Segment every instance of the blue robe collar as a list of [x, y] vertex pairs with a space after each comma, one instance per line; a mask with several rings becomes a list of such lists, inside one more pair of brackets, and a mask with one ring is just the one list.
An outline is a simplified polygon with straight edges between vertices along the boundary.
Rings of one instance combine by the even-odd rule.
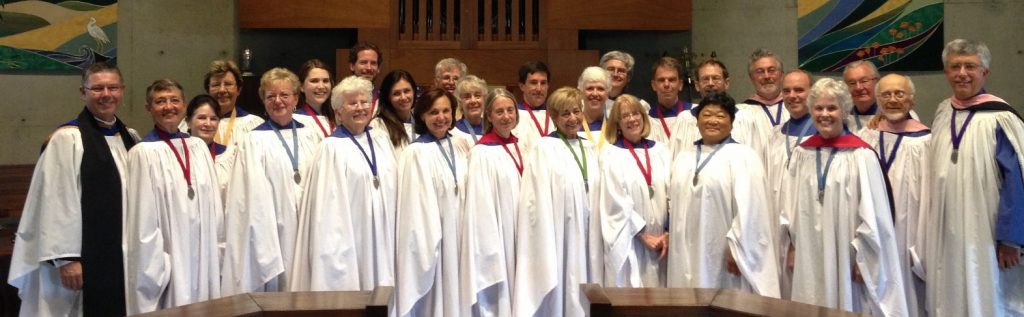
[[[431, 143], [439, 140], [430, 133], [420, 134], [419, 136], [415, 141], [414, 139], [414, 143]], [[446, 134], [445, 138], [439, 139], [442, 140], [451, 137], [451, 133], [446, 133]]]
[[[256, 130], [275, 130], [272, 128], [275, 127], [279, 130], [286, 129], [291, 129], [290, 124], [283, 126], [276, 123], [272, 120], [268, 120], [253, 129]], [[296, 128], [304, 128], [303, 124], [293, 118], [292, 120], [295, 124]]]
[[[655, 141], [650, 140], [646, 138], [642, 138], [640, 142], [636, 144], [634, 144], [634, 148], [641, 148], [645, 146], [649, 149], [655, 145]], [[626, 147], [624, 142], [625, 138], [619, 135], [614, 143], [615, 146], [625, 149]]]
[[814, 125], [812, 121], [808, 128], [806, 133], [802, 135], [796, 135], [801, 132], [798, 127], [806, 122], [810, 121], [812, 116], [808, 113], [803, 116], [799, 118], [791, 118], [786, 122], [783, 125], [780, 131], [785, 135], [794, 136], [809, 136], [817, 133], [816, 127]]
[[[343, 125], [339, 124], [336, 128], [334, 132], [329, 137], [346, 138], [350, 136], [348, 135], [354, 135]], [[368, 133], [373, 128], [369, 125], [364, 129], [364, 133]]]
[[[469, 123], [467, 119], [463, 118], [456, 123], [456, 128], [463, 132], [468, 134], [471, 133], [479, 135], [483, 134], [483, 130], [482, 123], [477, 125], [473, 125]], [[473, 131], [469, 131], [466, 127], [468, 125], [472, 127]]]
[[862, 113], [858, 110], [856, 106], [853, 106], [851, 110], [851, 114], [856, 115], [873, 115], [877, 113], [878, 107], [877, 103], [873, 103], [866, 113]]
[[[539, 111], [542, 110], [546, 111], [547, 103], [546, 105], [546, 102], [538, 106], [536, 106], [529, 110], [535, 111]], [[528, 110], [526, 107], [526, 103], [525, 101], [518, 104], [517, 107], [520, 110]]]
[[[162, 140], [157, 132], [156, 128], [152, 129], [144, 138], [143, 136], [142, 142], [162, 142]], [[172, 139], [185, 138], [189, 138], [190, 136], [189, 134], [184, 132], [179, 131], [177, 132], [168, 134], [168, 138], [174, 140]]]
[[[723, 140], [720, 144], [731, 144], [735, 143], [738, 144], [737, 140], [736, 142], [730, 135], [727, 138]], [[703, 137], [692, 144], [697, 145], [704, 145]]]

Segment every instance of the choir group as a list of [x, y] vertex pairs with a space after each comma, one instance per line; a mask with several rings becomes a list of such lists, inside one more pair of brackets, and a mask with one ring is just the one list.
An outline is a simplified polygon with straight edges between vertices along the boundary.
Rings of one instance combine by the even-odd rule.
[[636, 63], [630, 54], [614, 50], [580, 74], [577, 87], [560, 87], [549, 94], [550, 71], [542, 61], [525, 62], [517, 75], [522, 98], [503, 88], [492, 88], [454, 57], [437, 63], [433, 85], [418, 84], [407, 70], [394, 70], [380, 77], [381, 52], [370, 43], [356, 45], [348, 58], [351, 76], [335, 82], [330, 66], [311, 59], [296, 72], [273, 67], [259, 78], [259, 95], [267, 117], [246, 113], [239, 104], [243, 76], [232, 61], [213, 61], [203, 82], [207, 92], [188, 100], [181, 84], [160, 78], [146, 88], [146, 108], [155, 124], [141, 135], [115, 116], [126, 88], [117, 67], [98, 62], [84, 71], [80, 91], [85, 109], [50, 135], [38, 160], [16, 239], [9, 283], [19, 289], [22, 316], [99, 316], [137, 314], [248, 292], [367, 290], [393, 285], [392, 314], [399, 316], [583, 316], [580, 284], [594, 283], [609, 287], [731, 288], [765, 296], [879, 316], [1024, 316], [1024, 270], [1018, 265], [1024, 240], [1024, 121], [1008, 103], [984, 90], [992, 54], [983, 43], [957, 39], [947, 44], [941, 58], [953, 95], [938, 106], [931, 131], [913, 111], [916, 90], [910, 77], [893, 73], [882, 77], [871, 61], [849, 63], [841, 79], [819, 78], [799, 69], [786, 72], [778, 56], [762, 48], [752, 53], [747, 72], [756, 93], [740, 103], [728, 94], [730, 77], [725, 65], [713, 58], [697, 66], [699, 101], [682, 100], [681, 62], [665, 56], [652, 66], [655, 101], [649, 103], [624, 91]]

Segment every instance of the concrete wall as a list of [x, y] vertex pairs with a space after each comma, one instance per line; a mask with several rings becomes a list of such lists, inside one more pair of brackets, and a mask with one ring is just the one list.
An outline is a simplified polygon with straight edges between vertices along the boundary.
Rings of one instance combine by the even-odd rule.
[[[749, 54], [758, 47], [765, 47], [780, 55], [786, 68], [790, 69], [797, 64], [797, 23], [796, 0], [770, 0], [754, 1], [732, 0], [693, 0], [693, 44], [696, 51], [701, 52], [717, 51], [719, 58], [729, 67], [731, 80], [730, 93], [738, 99], [747, 98], [753, 91], [746, 70]], [[1024, 73], [1024, 40], [1024, 24], [1018, 16], [1024, 10], [1024, 1], [1014, 0], [945, 0], [945, 42], [961, 37], [985, 42], [992, 51], [993, 60], [986, 88], [989, 92], [1002, 97], [1019, 109], [1024, 109], [1024, 89], [1017, 88], [1019, 81], [1015, 76]], [[917, 90], [917, 105], [915, 109], [921, 116], [924, 123], [930, 125], [937, 104], [952, 94], [943, 73], [939, 71], [906, 73], [914, 79]], [[841, 73], [821, 73], [815, 75], [841, 77]]]
[[[132, 126], [144, 133], [151, 129], [152, 122], [145, 110], [145, 87], [158, 78], [168, 77], [180, 81], [185, 89], [186, 99], [202, 91], [202, 77], [210, 60], [236, 56], [238, 39], [236, 0], [212, 0], [202, 1], [119, 1], [118, 45], [119, 63], [128, 89], [118, 115]], [[0, 74], [0, 105], [0, 164], [33, 164], [36, 160], [40, 146], [48, 134], [61, 123], [74, 118], [83, 106], [78, 89], [80, 85], [80, 74], [7, 74]]]

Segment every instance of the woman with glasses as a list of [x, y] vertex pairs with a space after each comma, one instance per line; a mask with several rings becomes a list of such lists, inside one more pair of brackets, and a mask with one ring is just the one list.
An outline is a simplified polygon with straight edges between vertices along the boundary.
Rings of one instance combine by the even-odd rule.
[[664, 263], [668, 250], [668, 236], [666, 232], [668, 212], [667, 199], [667, 187], [671, 154], [666, 145], [654, 142], [646, 138], [651, 128], [651, 121], [638, 99], [628, 94], [617, 98], [608, 117], [607, 128], [601, 132], [609, 145], [602, 149], [600, 159], [602, 166], [599, 178], [600, 186], [598, 197], [599, 219], [591, 219], [602, 223], [601, 235], [604, 247], [604, 285], [610, 287], [666, 287], [666, 267]]
[[372, 85], [368, 80], [355, 76], [349, 76], [340, 82], [332, 91], [331, 103], [339, 123], [334, 133], [320, 144], [311, 164], [305, 198], [299, 205], [300, 233], [296, 246], [295, 264], [289, 274], [291, 291], [367, 290], [394, 285], [395, 225], [397, 170], [391, 145], [386, 135], [372, 133], [368, 126], [372, 116]]
[[236, 148], [237, 157], [226, 196], [225, 236], [227, 240], [224, 265], [224, 292], [229, 295], [259, 291], [287, 291], [288, 280], [283, 274], [292, 264], [298, 226], [297, 217], [299, 203], [304, 199], [304, 190], [317, 146], [323, 138], [321, 131], [296, 120], [294, 112], [299, 98], [299, 81], [297, 76], [284, 68], [273, 68], [262, 75], [259, 89], [269, 120], [253, 129]]
[[215, 60], [209, 66], [209, 70], [204, 78], [204, 86], [208, 94], [216, 98], [221, 108], [222, 113], [218, 113], [221, 120], [218, 126], [218, 131], [214, 138], [216, 143], [223, 144], [228, 147], [232, 147], [245, 140], [244, 136], [254, 128], [264, 122], [262, 118], [244, 111], [238, 103], [242, 88], [241, 72], [234, 62], [226, 60]]

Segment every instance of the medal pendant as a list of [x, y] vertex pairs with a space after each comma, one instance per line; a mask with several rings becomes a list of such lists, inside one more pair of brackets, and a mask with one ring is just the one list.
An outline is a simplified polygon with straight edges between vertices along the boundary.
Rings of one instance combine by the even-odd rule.
[[649, 192], [649, 198], [652, 199], [654, 198], [654, 190], [653, 186], [648, 186]]
[[190, 186], [189, 186], [187, 194], [189, 199], [194, 199], [195, 195], [195, 193], [194, 189]]
[[818, 192], [818, 202], [821, 204], [823, 204], [824, 192], [825, 191], [821, 190], [819, 191]]
[[375, 188], [379, 188], [380, 183], [379, 178], [378, 176], [374, 176], [373, 185], [374, 183]]
[[955, 164], [958, 163], [958, 149], [954, 149], [951, 155], [951, 162]]
[[698, 175], [694, 175], [692, 182], [693, 186], [697, 186], [698, 182]]
[[300, 174], [296, 171], [294, 174], [293, 178], [296, 184], [299, 184], [301, 180]]

